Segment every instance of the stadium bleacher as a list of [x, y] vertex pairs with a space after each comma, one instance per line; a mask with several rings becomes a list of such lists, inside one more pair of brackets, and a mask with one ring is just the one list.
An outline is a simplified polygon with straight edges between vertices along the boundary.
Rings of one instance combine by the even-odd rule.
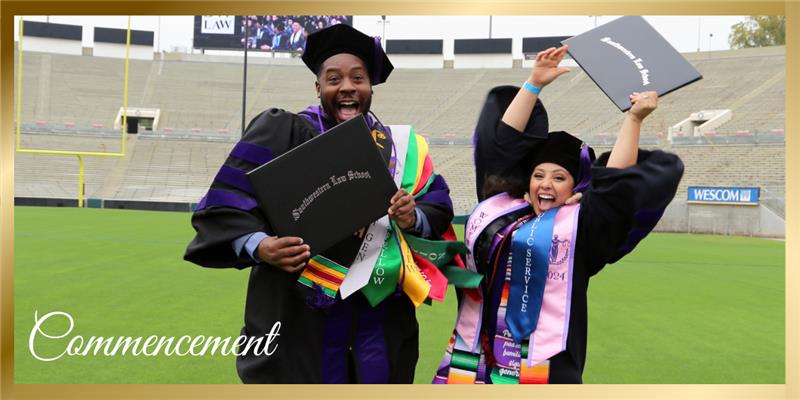
[[[686, 197], [686, 186], [716, 182], [721, 186], [760, 186], [776, 201], [775, 207], [782, 215], [784, 188], [784, 136], [785, 56], [783, 47], [687, 54], [687, 58], [699, 69], [705, 79], [662, 98], [658, 109], [645, 124], [642, 140], [644, 147], [662, 147], [680, 155], [688, 168], [677, 197]], [[161, 109], [158, 131], [129, 135], [127, 158], [86, 158], [86, 197], [111, 199], [198, 202], [241, 130], [241, 61], [219, 62], [131, 60], [128, 106]], [[471, 135], [486, 92], [495, 85], [523, 83], [529, 72], [526, 68], [504, 69], [397, 69], [387, 84], [375, 87], [374, 110], [384, 123], [409, 123], [432, 142], [431, 153], [438, 170], [450, 183], [457, 215], [468, 213], [475, 204]], [[122, 102], [123, 59], [24, 52], [23, 58], [22, 105], [23, 147], [111, 152], [119, 150], [120, 132], [111, 129]], [[584, 73], [576, 68], [541, 94], [549, 113], [551, 129], [566, 130], [585, 138], [600, 150], [609, 148], [624, 117]], [[247, 119], [272, 105], [296, 112], [316, 102], [312, 75], [302, 66], [253, 64], [248, 68]], [[15, 196], [76, 198], [78, 163], [76, 157], [16, 153]], [[669, 127], [698, 110], [731, 108], [734, 117], [707, 137], [668, 143], [665, 137]], [[762, 135], [774, 139], [768, 145], [755, 139]]]
[[[784, 47], [775, 47], [685, 54], [705, 78], [661, 99], [659, 110], [645, 129], [644, 135], [656, 135], [694, 112], [705, 109], [733, 109], [733, 119], [714, 133], [735, 135], [745, 130], [761, 129], [770, 132], [782, 129], [784, 110]], [[230, 62], [154, 61], [131, 60], [130, 68], [128, 106], [162, 109], [160, 127], [176, 131], [210, 133], [227, 132], [234, 134], [241, 130], [242, 66], [239, 59]], [[374, 110], [389, 123], [411, 123], [422, 133], [435, 138], [470, 138], [483, 99], [490, 88], [504, 84], [520, 84], [530, 72], [525, 68], [508, 69], [398, 69], [387, 84], [376, 87]], [[101, 124], [110, 126], [122, 102], [122, 78], [124, 74], [124, 62], [118, 59], [25, 52], [23, 59], [23, 122], [30, 124], [40, 121], [55, 126], [72, 121], [78, 128]], [[551, 116], [551, 126], [599, 139], [615, 135], [623, 118], [584, 72], [575, 67], [571, 73], [553, 83], [542, 95]], [[267, 65], [254, 63], [248, 66], [248, 119], [270, 105], [297, 112], [315, 101], [312, 76], [303, 66]]]

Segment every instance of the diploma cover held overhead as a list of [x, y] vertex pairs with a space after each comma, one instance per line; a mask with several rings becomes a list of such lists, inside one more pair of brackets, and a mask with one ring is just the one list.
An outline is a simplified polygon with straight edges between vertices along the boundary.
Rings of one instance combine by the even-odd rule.
[[343, 239], [387, 214], [391, 197], [398, 190], [382, 157], [379, 153], [363, 115], [346, 121], [251, 171], [247, 175], [276, 235], [301, 237], [311, 248], [311, 256], [318, 254]]
[[654, 91], [661, 96], [702, 78], [701, 74], [654, 29], [640, 16], [625, 16], [561, 42], [569, 46], [568, 52], [582, 68], [622, 112], [627, 111], [631, 106], [629, 95], [633, 92]]

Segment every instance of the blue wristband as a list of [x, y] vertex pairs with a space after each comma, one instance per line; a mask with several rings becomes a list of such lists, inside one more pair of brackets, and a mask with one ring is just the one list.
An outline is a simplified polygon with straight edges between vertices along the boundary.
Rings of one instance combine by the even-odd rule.
[[540, 93], [542, 89], [538, 87], [534, 86], [534, 85], [527, 81], [525, 81], [524, 85], [523, 83], [523, 88], [528, 91], [538, 96]]

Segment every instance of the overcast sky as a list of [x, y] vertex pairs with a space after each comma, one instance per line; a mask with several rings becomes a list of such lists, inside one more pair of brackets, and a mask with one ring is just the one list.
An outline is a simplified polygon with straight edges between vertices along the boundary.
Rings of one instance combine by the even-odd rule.
[[[585, 31], [619, 17], [616, 16], [499, 16], [394, 16], [388, 15], [384, 35], [389, 39], [444, 39], [489, 38], [514, 38], [544, 36], [571, 36]], [[645, 16], [646, 20], [680, 52], [689, 52], [728, 49], [728, 37], [732, 25], [745, 19], [745, 16]], [[192, 46], [194, 16], [132, 16], [131, 29], [154, 31], [155, 51], [190, 51]], [[126, 28], [127, 16], [27, 16], [25, 20], [50, 22], [85, 26], [90, 28], [84, 30], [84, 46], [90, 46], [93, 41], [93, 27]], [[380, 16], [354, 16], [353, 23], [356, 28], [370, 35], [383, 36], [383, 26]], [[15, 39], [18, 33], [18, 19], [15, 17]], [[514, 57], [520, 57], [519, 50], [515, 49]]]

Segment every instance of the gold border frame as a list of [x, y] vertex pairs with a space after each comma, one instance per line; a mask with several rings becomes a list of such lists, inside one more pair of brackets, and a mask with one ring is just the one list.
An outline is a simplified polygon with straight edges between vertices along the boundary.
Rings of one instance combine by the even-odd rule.
[[133, 10], [136, 15], [201, 15], [224, 14], [248, 15], [256, 10], [268, 10], [269, 14], [296, 13], [302, 14], [393, 15], [767, 15], [785, 14], [787, 18], [786, 71], [786, 198], [797, 199], [800, 168], [798, 133], [800, 129], [800, 113], [788, 110], [800, 110], [800, 57], [800, 2], [796, 0], [759, 2], [738, 0], [666, 1], [649, 2], [641, 0], [609, 1], [544, 1], [439, 0], [427, 1], [350, 1], [345, 3], [333, 0], [288, 2], [284, 1], [175, 1], [126, 1], [113, 3], [96, 1], [4, 1], [0, 10], [0, 229], [0, 356], [0, 395], [4, 398], [33, 399], [54, 397], [66, 399], [105, 398], [248, 398], [268, 395], [337, 398], [378, 398], [391, 399], [456, 397], [465, 399], [493, 397], [516, 398], [571, 398], [658, 399], [664, 398], [741, 399], [800, 399], [798, 311], [800, 303], [797, 268], [800, 254], [796, 246], [800, 237], [800, 226], [797, 219], [798, 203], [789, 202], [786, 207], [786, 314], [785, 385], [598, 385], [526, 387], [493, 386], [377, 385], [328, 387], [324, 385], [273, 386], [229, 385], [49, 385], [14, 384], [13, 311], [14, 188], [13, 95], [13, 15], [128, 15]]

